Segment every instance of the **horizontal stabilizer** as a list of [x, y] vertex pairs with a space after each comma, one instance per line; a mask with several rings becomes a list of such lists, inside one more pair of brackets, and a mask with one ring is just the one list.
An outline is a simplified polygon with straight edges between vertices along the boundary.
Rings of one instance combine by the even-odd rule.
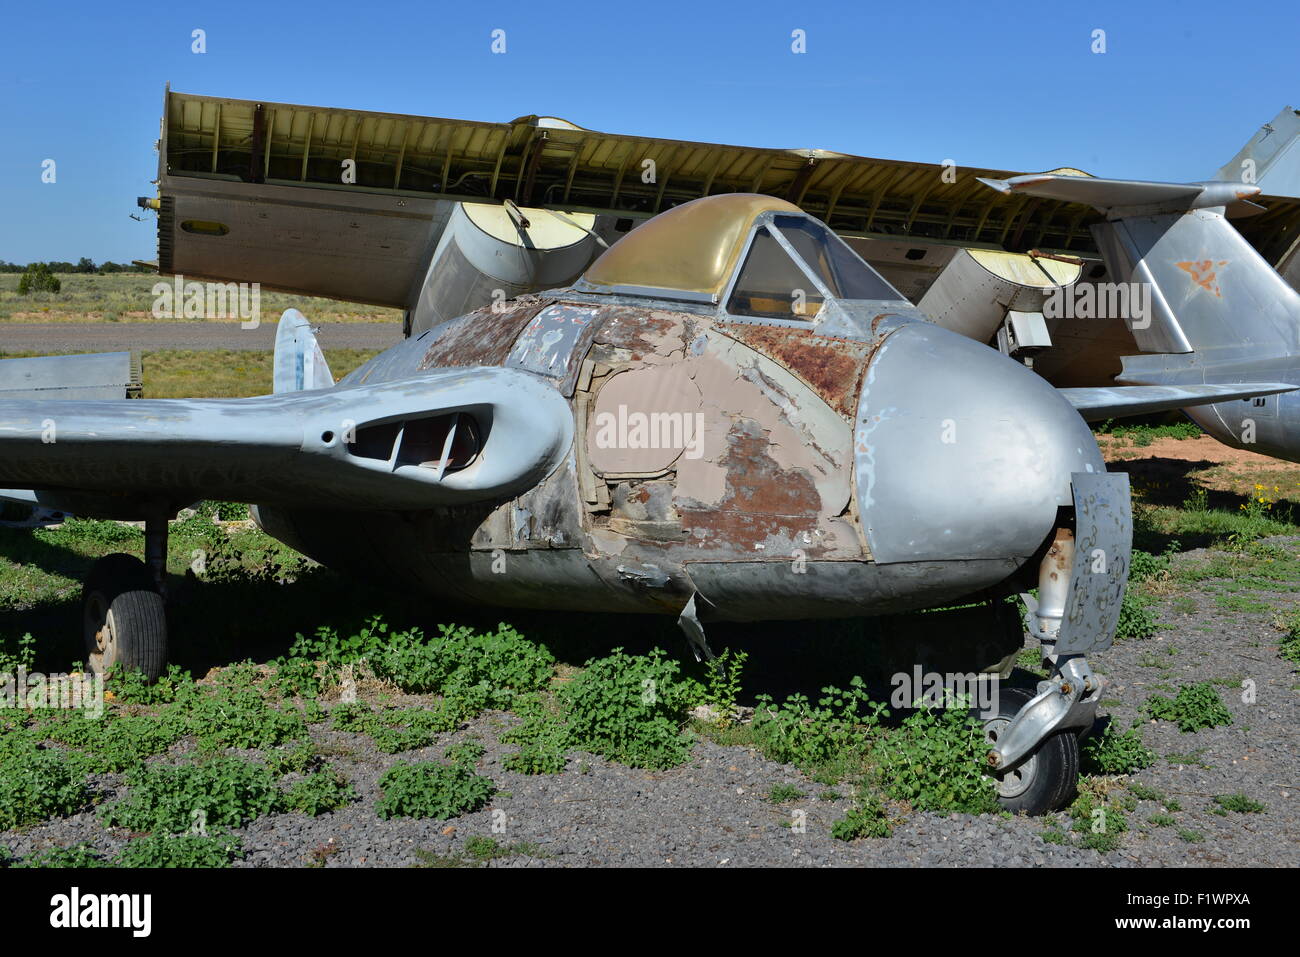
[[1176, 212], [1219, 206], [1228, 206], [1233, 214], [1252, 210], [1235, 208], [1261, 191], [1258, 187], [1236, 182], [1210, 182], [1183, 184], [1109, 179], [1049, 173], [1025, 175], [1003, 179], [980, 178], [980, 182], [1002, 193], [1012, 193], [1089, 205], [1104, 211], [1115, 209], [1140, 209], [1145, 212]]
[[1059, 390], [1087, 422], [1093, 422], [1113, 418], [1137, 415], [1292, 391], [1299, 387], [1282, 383], [1236, 383], [1227, 385], [1126, 386], [1087, 388], [1067, 388]]
[[545, 380], [531, 373], [498, 368], [464, 368], [433, 371], [391, 382], [242, 399], [192, 399], [93, 401], [0, 400], [0, 488], [39, 490], [39, 501], [75, 494], [82, 502], [99, 498], [115, 502], [111, 517], [129, 517], [150, 502], [180, 507], [202, 498], [325, 509], [420, 509], [508, 497], [532, 486], [552, 471], [569, 452], [575, 425], [566, 399]]

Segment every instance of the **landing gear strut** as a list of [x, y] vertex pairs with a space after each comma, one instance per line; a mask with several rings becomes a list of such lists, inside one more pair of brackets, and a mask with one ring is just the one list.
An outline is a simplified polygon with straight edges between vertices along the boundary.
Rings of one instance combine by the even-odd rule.
[[114, 667], [139, 670], [151, 681], [159, 677], [165, 669], [167, 660], [167, 625], [165, 599], [165, 566], [167, 535], [167, 517], [160, 516], [146, 520], [146, 563], [131, 555], [115, 553], [99, 559], [88, 574], [83, 587], [82, 602], [83, 634], [88, 665], [96, 674], [104, 674]]
[[1058, 527], [1039, 566], [1038, 596], [1023, 594], [1026, 631], [1041, 644], [1041, 660], [1050, 666], [1049, 676], [1037, 685], [1036, 694], [1010, 688], [1002, 693], [999, 714], [986, 722], [988, 771], [997, 781], [1000, 802], [1009, 810], [1038, 814], [1061, 808], [1073, 796], [1078, 769], [1079, 741], [1092, 730], [1105, 681], [1090, 668], [1086, 655], [1110, 647], [1118, 621], [1129, 566], [1131, 543], [1131, 515], [1126, 477], [1119, 474], [1072, 473], [1076, 527]]

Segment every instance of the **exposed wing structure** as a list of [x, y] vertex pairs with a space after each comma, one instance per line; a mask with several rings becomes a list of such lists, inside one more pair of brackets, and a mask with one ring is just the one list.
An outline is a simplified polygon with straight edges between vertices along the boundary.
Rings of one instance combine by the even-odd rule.
[[[896, 238], [910, 246], [960, 245], [1020, 251], [1033, 248], [1097, 255], [1088, 227], [1100, 219], [1089, 196], [985, 190], [978, 180], [1016, 178], [1014, 172], [870, 158], [817, 149], [756, 148], [597, 132], [551, 117], [528, 116], [496, 123], [210, 97], [167, 91], [159, 171], [159, 271], [201, 279], [252, 281], [292, 291], [405, 308], [456, 202], [505, 203], [640, 219], [700, 196], [729, 192], [757, 192], [789, 199], [846, 237]], [[1266, 192], [1268, 212], [1242, 222], [1242, 233], [1271, 263], [1286, 251], [1300, 218], [1300, 199]]]
[[1087, 388], [1067, 388], [1059, 390], [1087, 422], [1102, 421], [1109, 418], [1130, 416], [1293, 391], [1298, 386], [1280, 383], [1237, 383], [1228, 385], [1130, 386]]
[[141, 372], [139, 361], [128, 352], [14, 358], [0, 360], [0, 399], [123, 399], [139, 393], [141, 386]]
[[41, 490], [35, 501], [92, 514], [134, 514], [142, 503], [163, 502], [179, 507], [201, 498], [314, 507], [361, 509], [418, 509], [512, 495], [537, 483], [565, 457], [572, 442], [573, 420], [565, 398], [536, 375], [500, 368], [439, 370], [392, 382], [243, 399], [106, 401], [0, 400], [0, 487]]

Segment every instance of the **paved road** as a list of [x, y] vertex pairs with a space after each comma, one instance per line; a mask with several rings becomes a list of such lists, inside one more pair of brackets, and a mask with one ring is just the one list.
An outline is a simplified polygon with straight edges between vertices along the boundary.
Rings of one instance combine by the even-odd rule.
[[[244, 330], [235, 322], [122, 322], [17, 324], [0, 322], [0, 351], [55, 353], [64, 352], [143, 350], [272, 350], [274, 345], [276, 323], [263, 321], [256, 329]], [[354, 349], [381, 350], [401, 340], [401, 324], [385, 322], [321, 323], [318, 339], [323, 349]]]

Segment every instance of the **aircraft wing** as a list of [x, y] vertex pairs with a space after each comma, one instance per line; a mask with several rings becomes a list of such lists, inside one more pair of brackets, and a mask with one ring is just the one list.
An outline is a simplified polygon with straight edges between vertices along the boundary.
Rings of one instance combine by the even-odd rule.
[[[725, 191], [760, 192], [789, 199], [847, 238], [868, 237], [899, 243], [899, 257], [919, 248], [934, 250], [910, 266], [926, 265], [953, 245], [1021, 251], [1032, 247], [1094, 257], [1098, 254], [1088, 226], [1101, 219], [1092, 206], [1098, 187], [1079, 187], [1075, 176], [1056, 182], [1003, 170], [870, 158], [826, 150], [758, 148], [599, 132], [552, 117], [528, 115], [503, 124], [204, 96], [167, 90], [164, 102], [157, 197], [143, 200], [158, 211], [158, 271], [196, 279], [261, 282], [264, 287], [405, 308], [457, 201], [592, 212], [630, 224], [688, 200]], [[1300, 198], [1265, 191], [1269, 214], [1242, 221], [1239, 230], [1272, 263], [1289, 248], [1300, 216]], [[980, 180], [1011, 181], [1012, 185], [989, 192]], [[1126, 200], [1140, 191], [1106, 180]]]
[[136, 517], [149, 502], [181, 507], [202, 498], [319, 508], [362, 509], [416, 509], [512, 496], [541, 480], [567, 455], [573, 438], [573, 417], [565, 399], [539, 376], [498, 367], [441, 370], [390, 382], [240, 399], [103, 400], [0, 400], [0, 486], [14, 490], [0, 496], [111, 517]]
[[1087, 388], [1064, 388], [1059, 390], [1087, 422], [1103, 421], [1109, 418], [1138, 415], [1187, 407], [1243, 399], [1295, 390], [1298, 386], [1282, 383], [1236, 383], [1227, 385], [1127, 386]]
[[977, 176], [978, 181], [1004, 195], [1019, 194], [1066, 203], [1088, 204], [1100, 210], [1147, 208], [1161, 211], [1226, 206], [1229, 217], [1260, 215], [1266, 208], [1249, 200], [1261, 193], [1260, 187], [1236, 182], [1175, 183], [1109, 179], [1062, 173], [1027, 174], [1003, 180]]

